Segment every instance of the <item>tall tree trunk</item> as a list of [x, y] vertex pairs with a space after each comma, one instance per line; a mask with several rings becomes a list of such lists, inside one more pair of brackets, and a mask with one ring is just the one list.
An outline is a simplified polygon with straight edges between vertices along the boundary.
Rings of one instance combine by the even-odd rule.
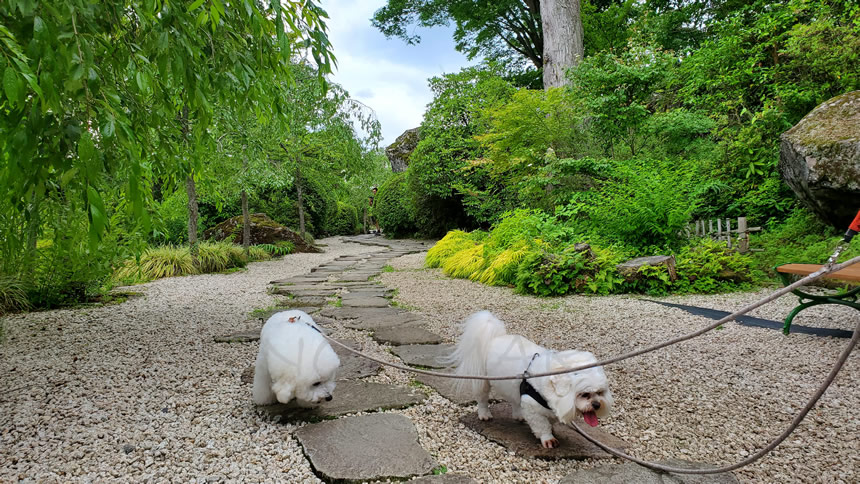
[[27, 283], [35, 283], [35, 266], [37, 254], [37, 244], [40, 226], [40, 206], [41, 200], [38, 194], [34, 190], [29, 208], [28, 206], [29, 218], [26, 230], [26, 243], [24, 259], [21, 271], [21, 275]]
[[[195, 269], [199, 269], [199, 251], [197, 235], [198, 227], [199, 210], [194, 179], [194, 172], [192, 167], [186, 179], [186, 190], [188, 197], [188, 235], [190, 251], [192, 262]], [[182, 109], [180, 119], [185, 155], [190, 151], [190, 129], [189, 110], [186, 104]]]
[[[243, 247], [246, 259], [250, 257], [250, 217], [246, 190], [243, 188], [241, 195], [241, 200], [243, 220]], [[243, 158], [243, 170], [247, 173], [248, 163], [246, 154]]]
[[544, 41], [543, 54], [543, 83], [545, 89], [566, 85], [565, 71], [569, 68], [577, 65], [584, 57], [583, 30], [580, 9], [580, 0], [542, 0], [540, 6]]
[[199, 216], [196, 189], [192, 171], [186, 179], [186, 190], [188, 197], [188, 204], [187, 206], [189, 215], [188, 234], [190, 250], [192, 261], [195, 268], [199, 268], [199, 250], [197, 234], [198, 232], [198, 220]]

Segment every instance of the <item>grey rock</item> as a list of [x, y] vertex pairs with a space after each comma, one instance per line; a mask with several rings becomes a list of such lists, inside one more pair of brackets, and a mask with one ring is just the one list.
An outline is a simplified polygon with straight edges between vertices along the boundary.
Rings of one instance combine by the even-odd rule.
[[396, 173], [406, 171], [409, 164], [409, 159], [412, 153], [415, 149], [420, 139], [419, 132], [419, 128], [413, 128], [407, 130], [395, 139], [395, 141], [385, 149], [385, 153], [391, 163], [392, 171]]
[[644, 266], [667, 266], [671, 280], [676, 280], [677, 278], [675, 267], [675, 260], [674, 256], [666, 256], [658, 255], [656, 256], [640, 257], [626, 261], [616, 266], [617, 271], [628, 281], [638, 280], [642, 277], [638, 270]]
[[294, 401], [287, 404], [277, 404], [258, 407], [261, 411], [273, 417], [279, 416], [283, 422], [311, 421], [319, 421], [358, 412], [370, 412], [382, 410], [405, 408], [420, 403], [426, 399], [426, 394], [417, 390], [405, 387], [361, 381], [350, 380], [338, 381], [333, 394], [333, 399], [313, 407], [298, 407]]
[[403, 313], [405, 312], [396, 308], [356, 308], [334, 307], [328, 307], [321, 310], [320, 313], [323, 316], [339, 320], [356, 319], [361, 319], [368, 320], [381, 317], [391, 316]]
[[215, 336], [213, 340], [217, 343], [244, 343], [258, 341], [260, 338], [260, 330], [253, 330], [243, 331], [227, 335]]
[[408, 365], [432, 368], [443, 368], [447, 365], [441, 361], [445, 358], [450, 355], [453, 350], [454, 346], [449, 344], [417, 344], [415, 345], [405, 345], [393, 347], [391, 351], [403, 360]]
[[[558, 447], [550, 449], [544, 448], [526, 423], [512, 419], [510, 406], [507, 402], [491, 405], [493, 419], [486, 421], [479, 420], [475, 412], [460, 418], [461, 423], [492, 441], [498, 443], [519, 456], [547, 459], [558, 459], [562, 458], [577, 459], [594, 459], [611, 458], [612, 456], [583, 438], [574, 430], [557, 422], [553, 426], [553, 433], [560, 443]], [[627, 446], [625, 442], [597, 428], [587, 428], [586, 431], [593, 437], [610, 446], [623, 449]]]
[[403, 312], [405, 313], [383, 314], [373, 317], [358, 319], [344, 320], [343, 326], [353, 329], [375, 331], [395, 327], [426, 327], [426, 324], [421, 317], [413, 313]]
[[475, 484], [478, 482], [468, 476], [460, 474], [450, 474], [446, 473], [444, 474], [421, 477], [410, 481], [409, 482], [421, 484]]
[[840, 230], [845, 230], [853, 218], [860, 203], [860, 91], [853, 91], [832, 98], [819, 105], [780, 137], [780, 153], [779, 170], [783, 178], [797, 196], [799, 200], [823, 220]]
[[419, 326], [396, 326], [394, 327], [386, 328], [375, 331], [372, 337], [379, 342], [394, 345], [435, 344], [442, 342], [442, 337], [439, 335]]
[[376, 414], [345, 418], [305, 426], [294, 432], [317, 473], [326, 481], [371, 481], [389, 479], [401, 479], [428, 474], [438, 465], [431, 455], [419, 445], [417, 432], [411, 421], [402, 415], [390, 414]]
[[[559, 484], [625, 484], [629, 483], [646, 484], [735, 484], [739, 482], [735, 476], [730, 473], [702, 475], [673, 474], [654, 471], [638, 465], [632, 462], [626, 462], [622, 464], [612, 464], [589, 469], [575, 471], [559, 480]], [[658, 463], [674, 467], [689, 469], [714, 469], [710, 465], [674, 459], [657, 462]]]
[[384, 308], [389, 307], [390, 301], [384, 297], [372, 296], [356, 297], [342, 298], [342, 307], [367, 308]]

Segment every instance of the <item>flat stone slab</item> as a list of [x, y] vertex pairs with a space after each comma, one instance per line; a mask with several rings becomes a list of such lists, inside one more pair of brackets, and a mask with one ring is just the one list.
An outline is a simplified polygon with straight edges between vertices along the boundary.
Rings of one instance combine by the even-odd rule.
[[276, 286], [271, 292], [278, 295], [290, 295], [298, 297], [321, 297], [323, 298], [337, 296], [338, 290], [333, 288], [331, 289], [318, 288], [314, 289], [295, 289], [291, 286]]
[[395, 315], [405, 313], [401, 310], [396, 308], [360, 308], [338, 307], [328, 307], [319, 312], [323, 316], [339, 320], [359, 319], [366, 320], [371, 320], [375, 318], [379, 318], [390, 317]]
[[[646, 484], [735, 484], [739, 482], [733, 474], [729, 473], [698, 475], [674, 474], [654, 471], [631, 462], [626, 462], [622, 464], [612, 464], [589, 469], [576, 471], [562, 478], [558, 484], [625, 484], [629, 483]], [[688, 469], [714, 469], [711, 465], [674, 459], [658, 461], [658, 463], [670, 466]]]
[[[295, 403], [258, 406], [260, 410], [273, 417], [280, 417], [281, 422], [320, 421], [358, 412], [371, 412], [384, 410], [405, 408], [423, 402], [426, 398], [426, 394], [413, 388], [370, 382], [350, 380], [338, 381], [333, 394], [333, 399], [313, 407], [299, 407]], [[351, 437], [354, 441], [359, 433]]]
[[[436, 391], [442, 396], [451, 401], [459, 405], [469, 405], [475, 403], [475, 400], [468, 389], [459, 392], [457, 388], [456, 380], [448, 378], [417, 374], [414, 378], [419, 382], [430, 387]], [[453, 372], [452, 368], [445, 368], [437, 371], [446, 372]], [[491, 392], [491, 397], [494, 395]]]
[[361, 297], [342, 298], [342, 306], [345, 307], [368, 308], [385, 308], [389, 306], [390, 302], [389, 300], [383, 297], [373, 296], [367, 296]]
[[[553, 434], [559, 440], [560, 446], [552, 449], [544, 448], [526, 423], [512, 419], [510, 405], [506, 402], [491, 405], [490, 409], [494, 418], [488, 421], [480, 421], [476, 413], [471, 413], [459, 419], [465, 426], [474, 430], [490, 440], [521, 456], [546, 459], [601, 459], [612, 458], [612, 456], [583, 438], [573, 429], [556, 422], [553, 426]], [[628, 447], [625, 442], [597, 428], [587, 428], [586, 431], [593, 437], [607, 445], [622, 449]], [[629, 482], [639, 482], [634, 480]]]
[[279, 306], [296, 309], [305, 306], [313, 307], [317, 310], [322, 307], [328, 305], [327, 297], [307, 296], [302, 296], [300, 297], [294, 297], [284, 300], [279, 303]]
[[243, 343], [259, 341], [260, 337], [260, 329], [243, 331], [231, 334], [213, 337], [216, 343]]
[[411, 480], [409, 482], [420, 484], [477, 484], [477, 481], [468, 476], [460, 474], [448, 474], [444, 474], [427, 476]]
[[428, 329], [418, 326], [397, 326], [378, 330], [373, 333], [372, 337], [379, 342], [394, 345], [435, 344], [440, 343], [443, 341], [441, 336], [428, 330]]
[[390, 315], [364, 319], [359, 319], [345, 320], [343, 323], [344, 326], [352, 329], [375, 331], [395, 327], [426, 327], [425, 322], [418, 316], [411, 313], [400, 313]]
[[432, 368], [445, 368], [447, 365], [441, 361], [446, 357], [450, 355], [455, 346], [448, 344], [417, 344], [415, 345], [403, 345], [392, 348], [392, 352], [399, 357], [408, 365]]
[[[336, 345], [331, 345], [333, 349], [340, 359], [341, 364], [337, 371], [337, 380], [352, 380], [374, 375], [378, 373], [381, 368], [380, 364], [352, 353]], [[356, 349], [358, 345], [355, 341], [347, 340], [337, 340], [340, 342]]]
[[303, 448], [318, 476], [327, 481], [372, 481], [390, 479], [398, 480], [429, 474], [438, 464], [429, 453], [419, 445], [417, 432], [412, 422], [404, 416], [395, 414], [374, 414], [346, 418], [304, 426], [294, 433]]
[[381, 286], [374, 286], [376, 287], [356, 288], [347, 288], [348, 292], [341, 294], [342, 299], [347, 299], [367, 297], [389, 297], [394, 294], [394, 290]]

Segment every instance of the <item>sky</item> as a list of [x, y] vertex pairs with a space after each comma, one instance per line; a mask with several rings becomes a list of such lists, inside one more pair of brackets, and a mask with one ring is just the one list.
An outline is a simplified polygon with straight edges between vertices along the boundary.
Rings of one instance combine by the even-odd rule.
[[341, 85], [349, 92], [351, 97], [360, 101], [373, 109], [382, 126], [383, 138], [382, 147], [387, 146], [406, 130], [419, 126], [426, 106], [433, 99], [427, 81], [431, 77], [458, 71], [464, 66], [475, 64], [454, 49], [453, 28], [416, 29], [422, 40], [418, 45], [408, 45], [399, 38], [386, 39], [384, 35], [371, 25], [370, 19], [376, 10], [386, 4], [386, 0], [321, 0], [320, 3], [330, 16], [328, 23], [329, 35], [337, 61], [337, 68], [331, 80]]

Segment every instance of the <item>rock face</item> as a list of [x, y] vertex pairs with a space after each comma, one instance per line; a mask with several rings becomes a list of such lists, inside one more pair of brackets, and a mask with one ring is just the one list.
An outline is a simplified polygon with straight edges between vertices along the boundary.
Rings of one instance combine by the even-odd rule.
[[840, 230], [845, 230], [860, 207], [860, 91], [854, 91], [833, 98], [821, 104], [781, 136], [779, 169], [783, 178], [800, 200], [823, 220]]
[[[250, 216], [251, 230], [251, 244], [272, 244], [279, 241], [289, 241], [294, 244], [295, 252], [306, 253], [317, 253], [322, 251], [309, 244], [297, 233], [273, 220], [263, 213], [257, 213]], [[237, 243], [241, 243], [242, 233], [242, 215], [224, 221], [213, 227], [206, 230], [203, 235], [204, 239], [213, 239], [217, 241], [228, 239], [235, 236], [233, 240]]]
[[393, 172], [404, 172], [408, 166], [410, 156], [415, 149], [419, 141], [419, 128], [413, 128], [406, 131], [402, 134], [389, 146], [385, 149], [385, 153], [391, 163]]
[[663, 256], [660, 255], [656, 256], [643, 257], [632, 259], [617, 265], [616, 267], [618, 271], [627, 281], [631, 281], [641, 279], [641, 274], [638, 272], [640, 268], [647, 265], [654, 266], [658, 266], [663, 265], [667, 267], [671, 280], [677, 280], [677, 275], [675, 269], [675, 261], [674, 256]]

